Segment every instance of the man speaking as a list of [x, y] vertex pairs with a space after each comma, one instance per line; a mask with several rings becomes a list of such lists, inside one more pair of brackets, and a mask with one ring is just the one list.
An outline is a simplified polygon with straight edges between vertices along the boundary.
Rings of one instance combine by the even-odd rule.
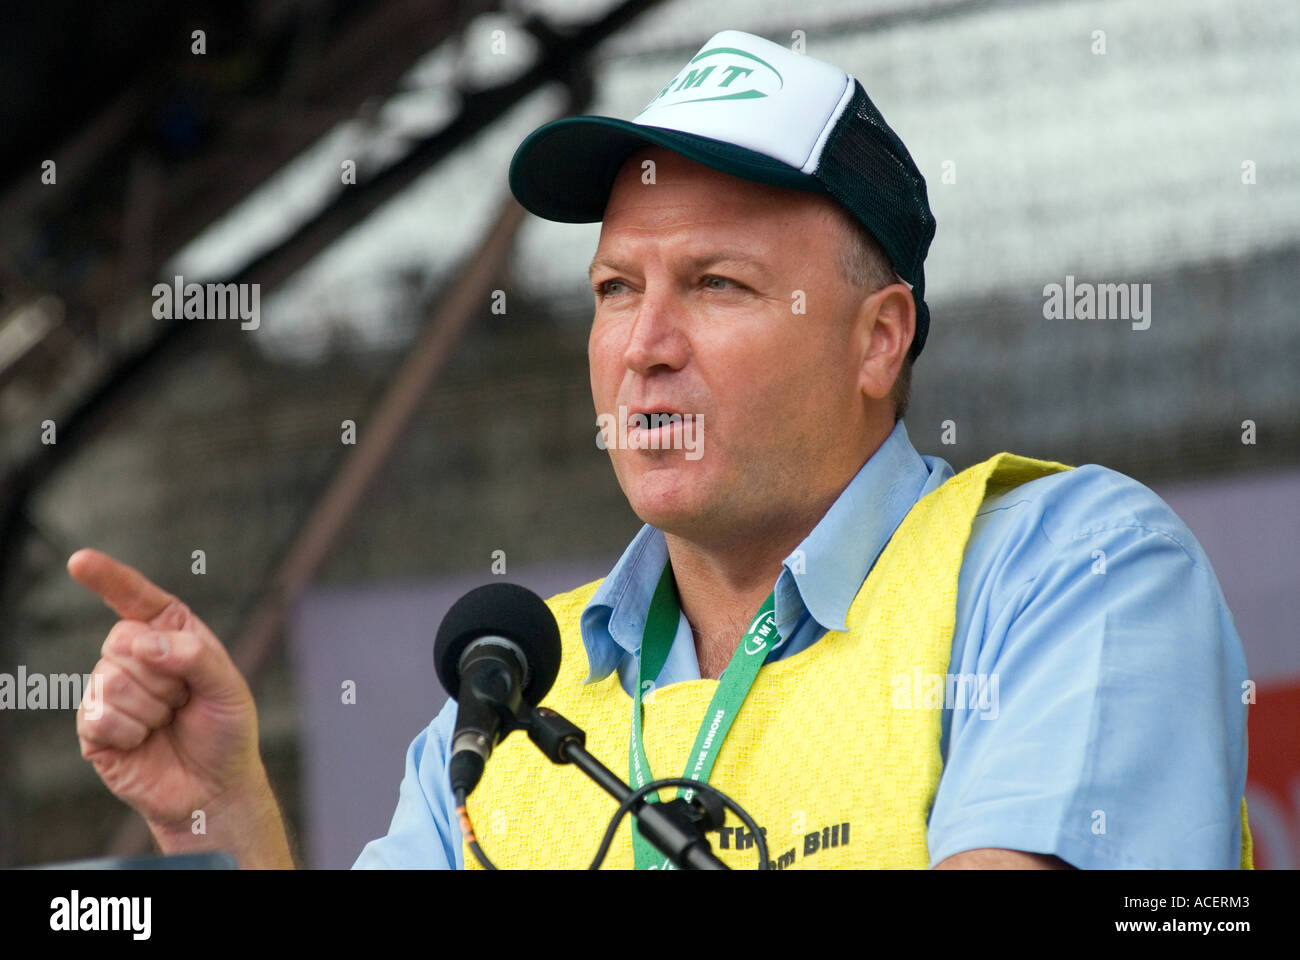
[[[547, 601], [560, 624], [564, 656], [546, 703], [587, 731], [589, 751], [633, 782], [695, 774], [737, 799], [762, 827], [776, 867], [1251, 867], [1243, 791], [1246, 769], [1245, 659], [1210, 563], [1184, 524], [1146, 487], [1111, 470], [999, 455], [961, 473], [913, 449], [903, 424], [911, 368], [930, 332], [923, 263], [935, 229], [922, 174], [858, 82], [840, 69], [737, 30], [713, 36], [632, 121], [576, 116], [545, 124], [522, 143], [509, 170], [512, 192], [535, 215], [566, 222], [603, 221], [589, 276], [595, 304], [588, 356], [600, 439], [642, 528], [606, 578]], [[258, 752], [254, 701], [221, 644], [182, 603], [117, 561], [89, 549], [72, 556], [68, 569], [122, 616], [103, 646], [106, 702], [100, 718], [77, 715], [82, 748], [110, 789], [144, 816], [163, 851], [225, 848], [244, 866], [291, 866], [283, 825]], [[554, 766], [520, 735], [499, 745], [467, 807], [476, 824], [495, 824], [484, 849], [500, 866], [577, 867], [588, 863], [614, 804], [575, 770]], [[467, 861], [446, 770], [456, 707], [451, 701], [411, 745], [390, 832], [361, 851], [357, 867], [466, 867]], [[665, 862], [624, 823], [606, 862], [648, 870]], [[716, 838], [715, 853], [732, 867], [753, 866], [754, 837], [731, 824]], [[189, 833], [193, 810], [206, 810], [207, 835]], [[692, 774], [701, 743], [710, 760]]]

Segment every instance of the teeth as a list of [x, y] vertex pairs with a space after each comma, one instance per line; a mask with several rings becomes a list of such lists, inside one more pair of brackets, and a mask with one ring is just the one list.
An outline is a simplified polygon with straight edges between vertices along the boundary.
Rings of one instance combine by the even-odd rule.
[[684, 418], [682, 414], [661, 410], [657, 411], [648, 411], [638, 415], [644, 418], [647, 430], [668, 425], [682, 422]]

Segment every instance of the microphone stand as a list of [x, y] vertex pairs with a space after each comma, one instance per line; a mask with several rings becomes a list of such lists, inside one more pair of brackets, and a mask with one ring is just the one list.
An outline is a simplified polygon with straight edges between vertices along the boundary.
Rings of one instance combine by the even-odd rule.
[[[706, 800], [705, 791], [698, 791], [692, 803], [680, 798], [657, 804], [640, 797], [632, 807], [641, 835], [680, 869], [727, 870], [728, 866], [715, 856], [705, 835], [705, 831], [717, 829], [724, 823], [725, 808], [710, 795]], [[572, 763], [621, 804], [634, 794], [631, 788], [585, 749], [585, 732], [556, 712], [544, 707], [529, 710], [526, 706], [516, 720], [516, 728], [525, 730], [530, 738], [552, 762], [559, 764]]]

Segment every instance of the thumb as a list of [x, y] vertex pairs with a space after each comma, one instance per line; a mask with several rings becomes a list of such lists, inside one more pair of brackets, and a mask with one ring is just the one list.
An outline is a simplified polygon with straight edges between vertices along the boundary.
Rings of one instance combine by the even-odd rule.
[[132, 641], [132, 654], [158, 673], [182, 679], [191, 690], [191, 702], [196, 696], [214, 700], [229, 702], [247, 699], [250, 695], [246, 682], [220, 642], [186, 631], [141, 632]]

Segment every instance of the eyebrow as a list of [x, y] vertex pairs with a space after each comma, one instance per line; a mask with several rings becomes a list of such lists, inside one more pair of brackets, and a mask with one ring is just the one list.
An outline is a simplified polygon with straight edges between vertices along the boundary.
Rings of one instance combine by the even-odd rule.
[[[766, 273], [767, 265], [760, 260], [742, 251], [736, 250], [717, 250], [697, 255], [688, 259], [685, 264], [693, 271], [720, 264], [730, 264], [750, 267]], [[619, 261], [596, 254], [588, 268], [588, 278], [591, 279], [598, 268], [605, 267], [616, 271], [626, 269]]]

